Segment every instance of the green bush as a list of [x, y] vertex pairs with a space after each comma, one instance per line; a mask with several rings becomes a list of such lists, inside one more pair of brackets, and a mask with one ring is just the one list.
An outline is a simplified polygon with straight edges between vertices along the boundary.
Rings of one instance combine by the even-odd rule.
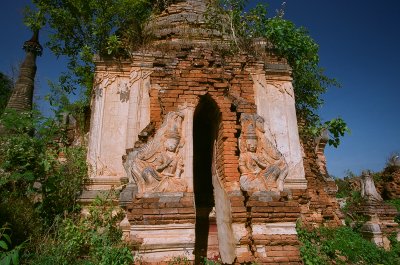
[[42, 185], [40, 192], [43, 197], [38, 209], [43, 215], [44, 220], [49, 224], [51, 224], [55, 217], [66, 212], [72, 212], [80, 209], [76, 204], [76, 203], [84, 184], [87, 180], [86, 149], [82, 147], [70, 147], [64, 149], [65, 161], [52, 161], [54, 163], [46, 173], [38, 179]]
[[42, 265], [59, 264], [67, 265], [71, 264], [116, 265], [124, 265], [133, 264], [133, 256], [128, 245], [122, 241], [122, 233], [117, 224], [122, 220], [122, 213], [114, 207], [111, 200], [97, 198], [90, 208], [88, 216], [74, 217], [68, 217], [60, 221], [54, 235], [44, 239], [41, 243], [38, 249], [38, 253], [32, 254], [29, 260], [28, 264]]
[[396, 208], [398, 213], [394, 220], [396, 222], [400, 224], [400, 199], [394, 199], [390, 200], [385, 201], [390, 204]]
[[339, 198], [345, 198], [350, 196], [352, 189], [348, 178], [340, 179], [342, 178], [334, 178], [335, 182], [338, 188], [338, 192], [336, 193], [336, 197]]
[[2, 114], [8, 102], [10, 96], [12, 92], [13, 83], [10, 77], [0, 72], [0, 115]]
[[392, 251], [386, 251], [383, 249], [378, 247], [373, 243], [365, 239], [358, 233], [347, 227], [341, 227], [337, 228], [322, 228], [311, 231], [307, 231], [302, 229], [298, 229], [299, 238], [302, 243], [302, 246], [300, 250], [303, 261], [306, 265], [323, 264], [388, 264], [386, 265], [400, 264], [400, 253], [397, 249], [397, 247], [392, 247]]
[[173, 257], [166, 263], [169, 265], [189, 265], [193, 263], [185, 256], [175, 256], [177, 257]]
[[213, 259], [204, 258], [202, 264], [207, 265], [220, 265], [222, 264], [222, 260], [221, 262], [220, 258], [217, 257]]
[[[54, 233], [57, 233], [57, 221], [63, 216], [71, 216], [79, 211], [76, 202], [87, 178], [86, 152], [84, 147], [67, 147], [66, 142], [66, 129], [57, 119], [45, 119], [35, 111], [23, 113], [18, 113], [12, 110], [8, 110], [1, 117], [0, 123], [5, 127], [5, 134], [0, 134], [0, 226], [7, 224], [13, 237], [13, 243], [18, 244], [27, 241], [24, 248], [24, 255], [35, 253], [41, 242], [42, 238], [47, 238]], [[65, 159], [60, 159], [61, 153]]]
[[5, 226], [4, 226], [0, 228], [0, 264], [5, 265], [18, 265], [19, 263], [19, 253], [24, 244], [23, 243], [19, 245], [12, 248], [12, 243], [11, 238], [8, 233], [9, 228]]
[[396, 199], [388, 200], [386, 202], [392, 205], [396, 208], [399, 213], [400, 211], [400, 198]]
[[41, 226], [40, 214], [37, 210], [36, 203], [33, 199], [35, 197], [34, 184], [37, 178], [45, 173], [42, 163], [45, 149], [45, 145], [40, 137], [33, 136], [35, 124], [40, 123], [36, 112], [32, 112], [19, 114], [12, 110], [8, 110], [1, 117], [0, 123], [4, 126], [6, 134], [0, 136], [0, 225], [5, 225], [7, 222], [13, 234], [14, 242], [20, 243], [37, 233]]

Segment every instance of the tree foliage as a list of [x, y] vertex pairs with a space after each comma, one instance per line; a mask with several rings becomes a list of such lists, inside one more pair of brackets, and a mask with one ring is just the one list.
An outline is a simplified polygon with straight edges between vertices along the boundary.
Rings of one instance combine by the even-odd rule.
[[210, 5], [207, 18], [209, 25], [215, 28], [223, 34], [230, 36], [233, 51], [243, 51], [255, 54], [254, 45], [254, 40], [258, 40], [262, 39], [268, 41], [277, 55], [286, 59], [292, 69], [293, 83], [296, 99], [296, 107], [298, 116], [305, 124], [303, 131], [306, 135], [319, 135], [324, 128], [329, 130], [331, 138], [328, 143], [336, 147], [340, 144], [340, 137], [349, 131], [345, 122], [340, 118], [334, 119], [323, 124], [317, 112], [318, 108], [323, 104], [322, 95], [331, 86], [339, 86], [339, 83], [334, 79], [327, 77], [324, 73], [323, 69], [319, 66], [318, 45], [310, 36], [305, 28], [301, 27], [296, 27], [294, 23], [283, 18], [284, 13], [283, 9], [279, 10], [274, 17], [269, 14], [267, 4], [258, 4], [254, 8], [246, 9], [248, 2], [247, 0], [215, 0], [214, 4]]
[[3, 112], [5, 108], [7, 105], [7, 103], [12, 91], [12, 88], [13, 84], [11, 79], [6, 75], [0, 72], [0, 117]]
[[321, 133], [324, 129], [328, 130], [329, 134], [328, 132], [329, 137], [328, 144], [335, 147], [335, 148], [339, 146], [340, 142], [340, 138], [344, 136], [346, 132], [347, 133], [350, 133], [350, 130], [345, 122], [342, 118], [338, 117], [326, 122], [321, 125], [323, 126], [318, 126], [318, 122], [316, 126], [309, 127], [309, 129], [313, 135], [316, 135]]
[[[122, 44], [131, 45], [139, 45], [143, 29], [144, 22], [150, 15], [156, 1], [146, 0], [70, 0], [66, 1], [60, 0], [33, 0], [36, 10], [28, 12], [25, 20], [27, 25], [34, 28], [38, 26], [37, 17], [50, 29], [50, 40], [46, 44], [56, 56], [66, 56], [68, 59], [68, 68], [69, 72], [63, 74], [60, 78], [60, 83], [66, 91], [73, 92], [77, 86], [81, 86], [88, 91], [89, 96], [93, 82], [93, 75], [94, 69], [93, 58], [94, 54], [105, 55], [114, 54], [120, 50]], [[117, 32], [117, 30], [123, 28], [128, 30]]]
[[7, 226], [4, 226], [0, 228], [0, 264], [5, 265], [19, 265], [19, 255], [20, 257], [19, 250], [23, 247], [23, 243], [13, 248], [11, 248], [12, 244], [11, 238], [9, 234], [10, 230]]
[[[36, 112], [20, 113], [10, 110], [3, 114], [0, 120], [6, 131], [5, 135], [0, 136], [0, 225], [9, 223], [15, 237], [16, 243], [21, 243], [31, 236], [40, 233], [40, 230], [50, 226], [58, 215], [76, 210], [76, 202], [83, 184], [86, 178], [87, 170], [85, 159], [85, 150], [81, 147], [68, 147], [64, 144], [66, 140], [65, 129], [57, 120], [41, 118]], [[60, 153], [65, 157], [65, 161], [59, 159]]]
[[[52, 118], [43, 118], [36, 112], [17, 113], [10, 109], [0, 117], [0, 121], [7, 133], [0, 136], [0, 227], [7, 225], [7, 230], [0, 228], [0, 264], [17, 264], [19, 259], [24, 264], [132, 264], [132, 254], [127, 244], [123, 242], [118, 224], [122, 217], [113, 204], [114, 197], [109, 200], [97, 200], [88, 217], [79, 218], [81, 209], [77, 202], [87, 177], [86, 153], [84, 147], [74, 146], [68, 146], [67, 128], [60, 117]], [[12, 245], [10, 238], [12, 233]]]
[[297, 228], [299, 239], [302, 244], [300, 251], [304, 264], [308, 265], [331, 264], [385, 264], [389, 265], [394, 264], [399, 264], [400, 260], [399, 243], [395, 240], [392, 241], [392, 249], [388, 251], [378, 247], [372, 242], [363, 238], [361, 234], [353, 230], [349, 227], [344, 226], [337, 228], [321, 228], [309, 231]]
[[43, 265], [61, 264], [70, 265], [76, 264], [95, 265], [106, 265], [110, 264], [123, 265], [133, 264], [133, 256], [128, 244], [122, 241], [122, 233], [118, 226], [123, 216], [121, 210], [114, 206], [110, 198], [102, 198], [98, 197], [90, 207], [89, 212], [87, 216], [74, 217], [68, 216], [56, 224], [57, 228], [55, 234], [48, 238], [44, 238], [41, 247], [35, 255], [29, 260], [28, 264]]

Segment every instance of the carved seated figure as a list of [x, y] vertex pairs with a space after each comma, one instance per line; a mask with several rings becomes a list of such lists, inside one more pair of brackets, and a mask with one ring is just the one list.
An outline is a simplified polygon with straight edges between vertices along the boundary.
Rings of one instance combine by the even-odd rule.
[[167, 115], [166, 120], [154, 137], [154, 139], [138, 150], [134, 150], [128, 157], [124, 164], [128, 174], [131, 183], [135, 183], [138, 187], [140, 192], [146, 192], [150, 191], [157, 192], [173, 192], [186, 191], [187, 186], [185, 182], [181, 177], [183, 170], [183, 160], [180, 153], [183, 144], [181, 144], [181, 125], [183, 117], [181, 113], [172, 112]]
[[243, 132], [239, 140], [240, 149], [239, 168], [241, 174], [240, 181], [241, 188], [246, 191], [251, 192], [273, 190], [282, 191], [285, 177], [287, 176], [288, 170], [288, 165], [281, 154], [271, 142], [265, 138], [262, 126], [260, 126], [260, 116], [256, 115], [253, 117], [247, 114], [241, 118]]
[[363, 171], [361, 177], [361, 194], [362, 198], [369, 202], [382, 202], [383, 200], [379, 193], [377, 191], [375, 186], [374, 181], [369, 171]]

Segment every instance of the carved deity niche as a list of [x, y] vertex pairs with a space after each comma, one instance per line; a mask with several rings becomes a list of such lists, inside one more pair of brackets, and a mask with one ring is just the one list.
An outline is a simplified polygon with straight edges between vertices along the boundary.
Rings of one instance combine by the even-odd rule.
[[153, 139], [143, 146], [128, 152], [124, 164], [129, 180], [130, 185], [137, 185], [139, 193], [148, 192], [183, 192], [187, 190], [187, 183], [182, 177], [184, 165], [181, 153], [184, 142], [182, 138], [182, 123], [185, 116], [180, 112], [168, 112], [163, 123], [156, 133]]
[[240, 157], [239, 158], [239, 170], [241, 174], [240, 183], [242, 190], [252, 193], [252, 192], [273, 190], [282, 192], [284, 181], [288, 173], [288, 166], [283, 156], [278, 150], [275, 144], [273, 143], [265, 137], [264, 123], [264, 119], [260, 116], [256, 114], [248, 114], [242, 113], [240, 119], [242, 130], [239, 140]]

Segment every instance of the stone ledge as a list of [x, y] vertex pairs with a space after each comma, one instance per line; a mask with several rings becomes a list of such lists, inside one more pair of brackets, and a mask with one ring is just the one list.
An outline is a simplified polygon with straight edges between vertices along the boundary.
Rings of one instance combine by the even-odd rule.
[[284, 184], [284, 188], [287, 189], [296, 189], [303, 190], [307, 189], [307, 181], [304, 177], [304, 179], [286, 179]]
[[256, 235], [297, 235], [296, 227], [296, 223], [292, 222], [283, 222], [279, 223], [259, 224], [253, 224], [252, 226], [253, 234]]
[[90, 177], [88, 183], [85, 187], [89, 190], [110, 190], [111, 188], [115, 188], [120, 187], [123, 183], [123, 182], [119, 176], [96, 176], [94, 177]]
[[[81, 204], [87, 205], [93, 202], [96, 198], [97, 197], [106, 198], [109, 192], [109, 190], [83, 190], [78, 200]], [[118, 202], [114, 200], [113, 199], [113, 204], [115, 204], [115, 206]]]
[[130, 231], [131, 237], [143, 239], [141, 246], [139, 248], [138, 255], [142, 257], [144, 262], [156, 262], [165, 261], [174, 257], [181, 256], [185, 256], [190, 260], [195, 260], [193, 255], [195, 240], [195, 225], [190, 223], [184, 224], [151, 225], [132, 225]]

